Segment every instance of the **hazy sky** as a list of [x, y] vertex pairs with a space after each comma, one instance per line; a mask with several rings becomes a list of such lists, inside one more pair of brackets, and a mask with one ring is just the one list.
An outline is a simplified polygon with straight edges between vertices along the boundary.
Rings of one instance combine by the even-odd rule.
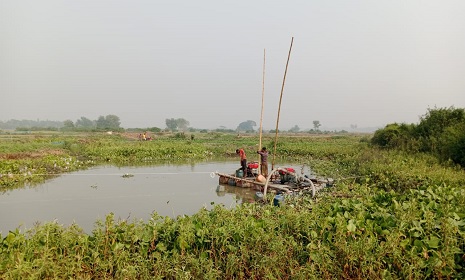
[[82, 116], [92, 119], [111, 114], [119, 116], [123, 127], [165, 127], [166, 118], [185, 118], [193, 128], [236, 128], [241, 121], [252, 120], [259, 124], [261, 107], [264, 50], [266, 50], [265, 97], [263, 124], [265, 129], [275, 129], [280, 93], [286, 63], [292, 36], [294, 40], [283, 96], [279, 128], [285, 130], [297, 124], [301, 129], [313, 128], [313, 120], [319, 120], [323, 128], [356, 126], [361, 127], [380, 127], [393, 122], [417, 123], [428, 108], [447, 107], [465, 108], [465, 1], [435, 0], [338, 1], [324, 0], [280, 1], [230, 1], [80, 0], [44, 0], [40, 1], [0, 0], [0, 120], [18, 119], [75, 121]]

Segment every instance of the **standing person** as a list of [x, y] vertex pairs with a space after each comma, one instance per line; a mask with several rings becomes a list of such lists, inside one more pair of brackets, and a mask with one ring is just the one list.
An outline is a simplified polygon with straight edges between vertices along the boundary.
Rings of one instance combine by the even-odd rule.
[[268, 175], [268, 165], [267, 160], [268, 156], [268, 152], [266, 148], [267, 147], [263, 147], [260, 151], [257, 151], [258, 155], [259, 153], [261, 157], [261, 174], [266, 178]]
[[240, 157], [240, 162], [243, 172], [243, 176], [246, 177], [247, 177], [247, 163], [246, 154], [244, 150], [242, 149], [236, 149], [236, 155], [237, 153]]

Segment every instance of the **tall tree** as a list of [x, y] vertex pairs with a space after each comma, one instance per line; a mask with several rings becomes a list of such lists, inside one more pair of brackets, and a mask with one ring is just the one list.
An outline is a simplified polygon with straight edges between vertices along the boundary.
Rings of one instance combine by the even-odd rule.
[[169, 130], [173, 131], [177, 131], [177, 124], [175, 119], [173, 118], [169, 119], [167, 119], [165, 120], [166, 126]]
[[251, 120], [247, 120], [247, 121], [242, 122], [238, 125], [237, 130], [238, 131], [246, 131], [246, 132], [250, 131], [254, 131], [253, 127], [256, 126], [256, 122]]
[[96, 121], [96, 125], [97, 129], [108, 129], [108, 125], [104, 116], [99, 116], [97, 120]]
[[190, 123], [186, 120], [182, 118], [180, 118], [176, 120], [177, 125], [179, 129], [183, 131], [187, 130], [188, 127]]
[[118, 116], [110, 114], [105, 117], [107, 123], [110, 129], [119, 129], [120, 127], [120, 118]]
[[317, 132], [318, 131], [320, 126], [321, 126], [320, 121], [318, 120], [314, 120], [313, 122], [314, 128]]
[[177, 118], [179, 119], [170, 118], [172, 119], [167, 119], [165, 120], [166, 126], [169, 130], [174, 131], [181, 130], [186, 131], [190, 123], [189, 122], [183, 118]]
[[300, 131], [300, 129], [298, 125], [296, 125], [290, 129], [289, 128], [289, 132], [296, 133]]
[[75, 127], [84, 128], [91, 128], [95, 127], [95, 122], [85, 117], [81, 117], [80, 119], [76, 120], [75, 125]]
[[70, 130], [74, 129], [75, 126], [74, 125], [73, 121], [69, 120], [65, 120], [63, 123], [63, 128], [66, 130]]
[[108, 115], [105, 117], [100, 115], [96, 122], [97, 129], [108, 130], [116, 130], [120, 128], [120, 120], [118, 116], [114, 115]]

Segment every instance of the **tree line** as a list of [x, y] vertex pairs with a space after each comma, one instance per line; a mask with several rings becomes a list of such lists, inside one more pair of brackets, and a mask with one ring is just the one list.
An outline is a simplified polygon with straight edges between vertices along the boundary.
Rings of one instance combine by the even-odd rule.
[[450, 108], [439, 108], [429, 109], [425, 115], [421, 116], [418, 124], [393, 123], [387, 125], [382, 129], [377, 130], [371, 140], [372, 144], [385, 148], [398, 149], [415, 152], [422, 152], [434, 154], [444, 162], [449, 161], [460, 166], [465, 167], [465, 110], [461, 108], [448, 107]]
[[[163, 129], [157, 127], [135, 128], [130, 128], [126, 129], [122, 128], [120, 119], [117, 115], [112, 114], [105, 116], [99, 116], [95, 121], [83, 116], [75, 121], [68, 119], [64, 121], [57, 121], [11, 120], [4, 122], [0, 121], [0, 129], [14, 129], [17, 131], [78, 131], [144, 131], [159, 132]], [[197, 129], [189, 127], [190, 122], [183, 118], [167, 118], [165, 121], [166, 126], [163, 130], [174, 132], [199, 131], [204, 132], [208, 130], [204, 129]], [[229, 129], [223, 126], [213, 130], [217, 132], [233, 133], [238, 132], [253, 133], [257, 131], [253, 128], [257, 126], [256, 122], [252, 120], [247, 120], [242, 122], [234, 129]], [[316, 119], [313, 123], [314, 128], [306, 131], [301, 130], [299, 126], [295, 125], [286, 132], [295, 133], [303, 132], [306, 133], [327, 133], [327, 131], [320, 131], [319, 128], [322, 124]], [[274, 128], [267, 132], [275, 133]]]
[[59, 121], [41, 120], [24, 120], [10, 119], [12, 120], [4, 121], [6, 122], [0, 121], [0, 128], [3, 129], [8, 129], [29, 128], [48, 128], [51, 130], [57, 130], [63, 126], [63, 122]]
[[[111, 114], [104, 116], [99, 116], [95, 121], [83, 116], [75, 121], [68, 119], [64, 121], [51, 121], [17, 120], [13, 119], [5, 122], [0, 121], [0, 129], [14, 129], [18, 131], [36, 131], [40, 130], [55, 131], [121, 131], [126, 130], [121, 127], [121, 123], [120, 118], [116, 115]], [[174, 131], [185, 131], [189, 129], [190, 122], [182, 118], [171, 118], [165, 120], [166, 127], [165, 130]], [[157, 127], [151, 127], [149, 128], [137, 128], [134, 130], [146, 130], [156, 132], [162, 131]], [[135, 129], [127, 129], [131, 131]]]
[[63, 123], [63, 130], [67, 131], [80, 130], [110, 130], [114, 131], [123, 130], [120, 126], [121, 122], [119, 117], [111, 114], [106, 116], [99, 116], [97, 120], [91, 120], [85, 117], [82, 117], [74, 122], [71, 120], [65, 120]]

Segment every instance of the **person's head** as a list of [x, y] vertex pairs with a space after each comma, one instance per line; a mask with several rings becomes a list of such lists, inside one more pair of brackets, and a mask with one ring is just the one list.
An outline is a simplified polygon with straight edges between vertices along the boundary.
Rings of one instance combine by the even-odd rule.
[[263, 146], [262, 151], [266, 151], [267, 150], [265, 146], [264, 148]]
[[239, 154], [239, 149], [236, 149], [236, 154]]

